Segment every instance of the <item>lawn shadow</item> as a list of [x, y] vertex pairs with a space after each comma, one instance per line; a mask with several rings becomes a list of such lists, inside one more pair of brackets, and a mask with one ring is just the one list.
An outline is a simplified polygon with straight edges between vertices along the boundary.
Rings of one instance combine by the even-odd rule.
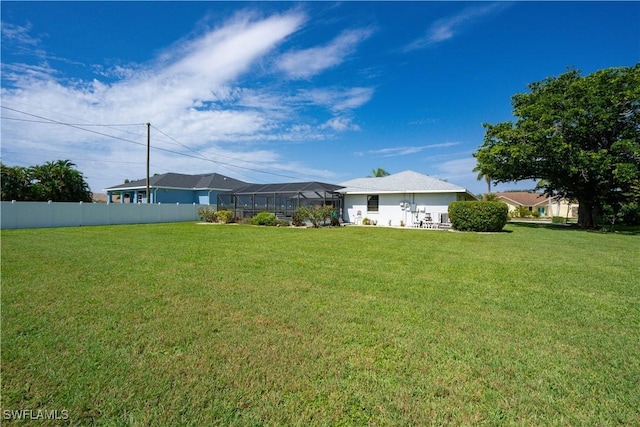
[[572, 231], [596, 233], [606, 233], [628, 235], [635, 236], [640, 235], [640, 226], [632, 226], [614, 225], [612, 230], [608, 225], [597, 229], [587, 229], [578, 227], [576, 224], [565, 224], [543, 223], [521, 222], [509, 222], [508, 224], [518, 227], [525, 228], [541, 228], [559, 231]]

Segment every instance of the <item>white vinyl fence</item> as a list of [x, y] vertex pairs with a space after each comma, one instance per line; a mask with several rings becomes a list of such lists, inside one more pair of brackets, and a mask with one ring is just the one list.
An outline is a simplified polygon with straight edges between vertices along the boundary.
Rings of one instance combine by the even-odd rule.
[[205, 205], [189, 204], [164, 204], [74, 203], [38, 202], [0, 202], [0, 229], [59, 227], [122, 224], [157, 223], [198, 221], [199, 217], [197, 213], [198, 208]]

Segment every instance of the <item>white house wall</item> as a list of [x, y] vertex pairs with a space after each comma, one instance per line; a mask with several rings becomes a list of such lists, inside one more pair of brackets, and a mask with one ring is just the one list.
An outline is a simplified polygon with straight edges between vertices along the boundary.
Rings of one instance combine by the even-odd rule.
[[[343, 220], [350, 223], [359, 224], [366, 218], [380, 226], [411, 226], [415, 220], [423, 220], [428, 213], [434, 222], [440, 222], [440, 214], [447, 214], [449, 203], [459, 200], [463, 200], [463, 196], [456, 193], [446, 193], [434, 194], [413, 193], [409, 194], [379, 194], [379, 212], [367, 212], [367, 195], [361, 194], [347, 194], [344, 198]], [[400, 207], [401, 202], [408, 202], [412, 205], [408, 210]]]

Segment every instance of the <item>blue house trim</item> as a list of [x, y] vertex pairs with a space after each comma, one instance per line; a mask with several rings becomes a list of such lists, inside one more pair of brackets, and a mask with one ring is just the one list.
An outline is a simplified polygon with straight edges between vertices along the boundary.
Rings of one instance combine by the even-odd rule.
[[[215, 173], [194, 175], [167, 173], [150, 177], [149, 185], [150, 203], [168, 203], [216, 205], [218, 193], [230, 191], [248, 185], [245, 182]], [[113, 203], [114, 195], [119, 196], [119, 203], [147, 203], [146, 184], [146, 178], [110, 187], [105, 189], [107, 196], [107, 203]]]

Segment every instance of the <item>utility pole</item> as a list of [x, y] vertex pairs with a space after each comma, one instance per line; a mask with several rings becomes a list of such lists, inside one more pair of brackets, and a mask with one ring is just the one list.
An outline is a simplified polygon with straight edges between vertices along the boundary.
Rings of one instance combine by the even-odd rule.
[[147, 144], [146, 167], [146, 199], [148, 205], [150, 202], [150, 182], [149, 184], [150, 167], [150, 123], [146, 123], [147, 129]]

